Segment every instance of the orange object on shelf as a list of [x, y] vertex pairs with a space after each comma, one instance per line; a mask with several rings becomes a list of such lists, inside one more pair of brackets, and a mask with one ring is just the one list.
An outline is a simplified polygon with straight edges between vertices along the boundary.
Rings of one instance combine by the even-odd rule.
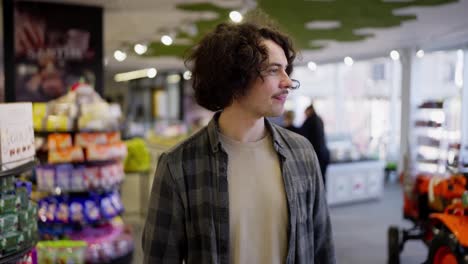
[[65, 133], [56, 133], [52, 134], [49, 134], [47, 138], [47, 145], [49, 150], [54, 150], [59, 149], [68, 148], [72, 146], [72, 139], [71, 134]]
[[77, 146], [73, 146], [71, 147], [62, 149], [50, 150], [48, 153], [48, 163], [54, 164], [57, 163], [65, 163], [76, 162], [80, 162], [84, 161], [84, 156], [82, 148], [81, 148]]

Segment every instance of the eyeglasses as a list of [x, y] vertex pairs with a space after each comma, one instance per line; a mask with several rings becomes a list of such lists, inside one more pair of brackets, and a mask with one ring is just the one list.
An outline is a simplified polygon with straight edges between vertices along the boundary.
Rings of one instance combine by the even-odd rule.
[[300, 83], [299, 80], [295, 79], [291, 79], [292, 83], [292, 84], [289, 88], [293, 90], [295, 90], [299, 88], [300, 87]]

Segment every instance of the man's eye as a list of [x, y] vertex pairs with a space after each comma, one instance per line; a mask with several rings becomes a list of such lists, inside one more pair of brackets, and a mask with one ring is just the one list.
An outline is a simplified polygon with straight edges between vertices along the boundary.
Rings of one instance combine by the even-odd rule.
[[269, 73], [274, 74], [278, 72], [280, 70], [277, 68], [272, 68], [268, 70]]

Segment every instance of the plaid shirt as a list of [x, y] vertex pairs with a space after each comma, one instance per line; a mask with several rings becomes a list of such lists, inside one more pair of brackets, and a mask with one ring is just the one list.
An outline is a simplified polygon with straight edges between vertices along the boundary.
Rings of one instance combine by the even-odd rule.
[[[211, 122], [197, 133], [160, 157], [152, 189], [148, 212], [142, 239], [144, 255], [144, 263], [161, 264], [169, 263], [206, 264], [229, 264], [229, 205], [227, 167], [228, 169], [228, 156], [221, 146], [218, 136], [217, 113]], [[288, 235], [287, 264], [325, 264], [336, 263], [327, 203], [317, 158], [309, 141], [303, 137], [273, 124], [266, 120], [266, 126], [272, 136], [274, 147], [279, 156], [287, 199], [289, 220], [287, 231]]]

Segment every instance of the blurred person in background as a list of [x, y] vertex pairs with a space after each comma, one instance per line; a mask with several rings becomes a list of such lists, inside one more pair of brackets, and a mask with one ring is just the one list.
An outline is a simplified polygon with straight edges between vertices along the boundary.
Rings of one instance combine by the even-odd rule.
[[305, 138], [270, 122], [266, 117], [281, 116], [289, 90], [299, 88], [299, 82], [290, 78], [295, 52], [288, 37], [273, 29], [249, 23], [241, 24], [219, 24], [213, 32], [206, 35], [196, 47], [186, 63], [192, 65], [193, 86], [197, 102], [206, 109], [216, 112], [209, 124], [171, 150], [161, 155], [155, 176], [142, 241], [145, 263], [238, 264], [248, 263], [269, 264], [332, 264], [336, 263], [329, 214], [318, 162], [311, 145]]
[[295, 117], [295, 115], [294, 111], [285, 111], [283, 117], [283, 126], [287, 129], [293, 132], [300, 134], [300, 130], [298, 127], [294, 126], [293, 122]]
[[326, 173], [327, 167], [330, 161], [330, 154], [326, 144], [326, 138], [324, 128], [324, 124], [320, 116], [316, 112], [312, 103], [310, 106], [306, 108], [305, 113], [306, 118], [300, 130], [302, 135], [308, 139], [311, 143], [315, 151], [320, 165], [320, 169], [324, 184], [326, 184]]

